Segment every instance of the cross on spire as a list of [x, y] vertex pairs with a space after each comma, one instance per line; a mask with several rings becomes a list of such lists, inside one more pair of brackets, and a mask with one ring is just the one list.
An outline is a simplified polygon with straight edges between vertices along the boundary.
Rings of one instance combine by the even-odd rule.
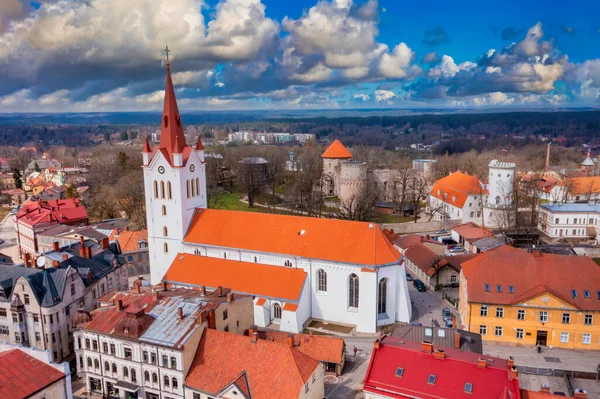
[[167, 44], [164, 50], [163, 50], [166, 54], [166, 61], [167, 59], [166, 63], [168, 69], [170, 67], [169, 54], [171, 50], [168, 49], [168, 45]]

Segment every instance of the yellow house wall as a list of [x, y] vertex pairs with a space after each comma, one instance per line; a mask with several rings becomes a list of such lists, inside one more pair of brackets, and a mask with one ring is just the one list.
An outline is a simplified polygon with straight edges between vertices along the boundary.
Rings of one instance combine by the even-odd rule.
[[[547, 346], [571, 349], [577, 349], [600, 350], [600, 312], [594, 311], [580, 311], [548, 293], [543, 294], [514, 306], [488, 304], [488, 316], [480, 316], [481, 306], [486, 304], [468, 303], [466, 291], [466, 284], [461, 284], [460, 297], [460, 310], [462, 324], [470, 331], [479, 333], [481, 325], [487, 325], [487, 334], [482, 336], [483, 341], [490, 341], [533, 346], [537, 344], [537, 331], [547, 331]], [[548, 311], [548, 321], [543, 324], [540, 320], [540, 311]], [[584, 318], [586, 314], [592, 315], [592, 325], [584, 325]], [[570, 314], [570, 322], [566, 324], [562, 323], [563, 312]], [[568, 342], [564, 343], [560, 342], [561, 333], [569, 333]], [[583, 334], [591, 334], [591, 340], [589, 344], [583, 344]], [[525, 320], [517, 320], [518, 310], [525, 310]], [[495, 336], [495, 326], [502, 326], [502, 336]], [[496, 311], [499, 307], [504, 309], [504, 317], [496, 317]], [[517, 338], [517, 329], [523, 329], [523, 339]], [[590, 302], [599, 299], [591, 297]]]

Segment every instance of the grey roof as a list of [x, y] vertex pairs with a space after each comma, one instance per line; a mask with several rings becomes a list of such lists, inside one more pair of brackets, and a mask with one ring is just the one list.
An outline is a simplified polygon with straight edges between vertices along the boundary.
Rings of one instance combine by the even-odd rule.
[[62, 296], [66, 282], [66, 278], [68, 274], [68, 270], [63, 270], [58, 268], [38, 269], [19, 266], [12, 266], [0, 265], [0, 287], [8, 300], [12, 292], [13, 288], [17, 280], [21, 277], [25, 277], [37, 298], [38, 302], [41, 306], [54, 306], [62, 300]]
[[470, 352], [482, 354], [483, 350], [482, 344], [481, 335], [463, 330], [450, 328], [434, 327], [406, 325], [396, 327], [393, 331], [391, 335], [404, 339], [417, 342], [427, 341], [433, 343], [434, 347], [456, 348], [455, 343], [455, 337], [456, 333], [460, 334], [461, 338], [459, 349], [466, 352]]
[[[113, 260], [116, 259], [116, 264], [121, 265], [126, 263], [125, 258], [120, 255], [116, 255], [108, 250], [106, 250], [101, 253], [88, 259], [77, 256], [73, 256], [66, 260], [61, 262], [60, 266], [61, 268], [72, 267], [77, 270], [83, 280], [85, 285], [88, 286], [94, 282], [110, 273], [113, 269]], [[92, 274], [91, 279], [88, 278], [90, 271]]]
[[[156, 344], [168, 346], [178, 346], [184, 344], [194, 331], [199, 328], [199, 324], [197, 320], [199, 313], [205, 302], [192, 299], [186, 299], [178, 297], [172, 297], [164, 299], [151, 310], [148, 314], [156, 318], [140, 338], [141, 341]], [[184, 319], [179, 321], [177, 313], [178, 308], [182, 308]]]
[[23, 276], [31, 275], [39, 272], [38, 269], [31, 268], [27, 268], [23, 266], [5, 265], [0, 265], [0, 288], [4, 293], [7, 300], [12, 292], [12, 288], [15, 284], [17, 279]]
[[261, 157], [248, 157], [250, 158], [245, 158], [239, 161], [240, 164], [268, 164], [268, 161], [265, 159]]
[[582, 162], [582, 166], [594, 166], [595, 164], [593, 160], [589, 157], [586, 157], [584, 161]]
[[51, 167], [60, 168], [61, 164], [58, 160], [54, 159], [41, 159], [37, 160], [31, 161], [27, 167], [27, 170], [34, 170], [35, 168], [35, 163], [37, 162], [39, 168], [42, 169], [46, 169]]
[[541, 207], [549, 211], [554, 213], [563, 212], [596, 212], [600, 213], [600, 204], [576, 203], [571, 203], [567, 204], [542, 204]]
[[493, 237], [487, 237], [474, 241], [473, 243], [477, 248], [483, 252], [485, 252], [503, 245], [507, 244], [507, 240], [501, 236], [495, 236]]

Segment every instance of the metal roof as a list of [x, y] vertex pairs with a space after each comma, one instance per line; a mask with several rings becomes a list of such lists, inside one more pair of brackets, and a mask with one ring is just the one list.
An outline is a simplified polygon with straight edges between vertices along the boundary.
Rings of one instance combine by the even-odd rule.
[[[170, 297], [161, 300], [148, 314], [155, 318], [154, 322], [149, 327], [140, 338], [140, 341], [166, 346], [179, 346], [186, 342], [193, 332], [197, 330], [200, 326], [197, 319], [200, 317], [200, 311], [205, 303], [204, 301], [195, 301], [177, 297]], [[183, 319], [179, 321], [178, 314], [178, 308], [182, 308], [183, 315]]]
[[[458, 349], [466, 352], [470, 352], [482, 354], [483, 352], [481, 335], [463, 330], [451, 328], [421, 326], [405, 325], [396, 327], [390, 335], [411, 341], [420, 342], [425, 341], [432, 342], [435, 347], [440, 347]], [[461, 336], [460, 344], [460, 348], [456, 348], [456, 332]]]
[[563, 212], [595, 212], [600, 213], [600, 204], [578, 203], [571, 203], [567, 204], [542, 204], [541, 207], [549, 211], [554, 213]]

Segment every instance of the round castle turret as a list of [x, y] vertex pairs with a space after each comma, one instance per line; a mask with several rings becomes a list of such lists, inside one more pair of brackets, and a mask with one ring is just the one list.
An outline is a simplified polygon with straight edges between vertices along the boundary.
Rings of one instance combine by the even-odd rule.
[[500, 227], [509, 228], [513, 226], [514, 213], [505, 211], [513, 205], [513, 185], [515, 176], [516, 164], [514, 163], [492, 160], [489, 165], [489, 179], [487, 187], [489, 193], [487, 198], [487, 202], [484, 205], [484, 222], [487, 227]]
[[359, 195], [365, 187], [367, 180], [367, 166], [366, 162], [356, 161], [351, 161], [341, 164], [341, 166], [339, 196], [341, 202], [351, 201], [355, 197]]

